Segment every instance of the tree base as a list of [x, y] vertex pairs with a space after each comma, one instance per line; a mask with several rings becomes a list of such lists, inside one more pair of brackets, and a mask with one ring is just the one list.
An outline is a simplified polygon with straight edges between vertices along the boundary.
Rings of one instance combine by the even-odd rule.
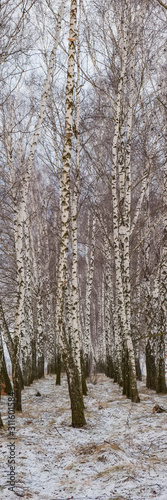
[[4, 382], [5, 388], [5, 392], [6, 394], [10, 394], [12, 390], [12, 387], [11, 382], [9, 378], [6, 366], [5, 358], [3, 354], [3, 358], [1, 372], [1, 380], [3, 384]]
[[15, 382], [14, 383], [14, 391], [15, 407], [15, 411], [22, 412], [21, 395], [21, 389], [20, 385], [17, 381]]
[[64, 359], [64, 361], [66, 369], [68, 385], [71, 404], [72, 418], [72, 426], [76, 428], [80, 428], [84, 426], [86, 422], [84, 414], [84, 405], [82, 389], [82, 382], [79, 374], [78, 369], [75, 365], [72, 357], [70, 354], [69, 365], [68, 367], [67, 364], [67, 360]]
[[30, 357], [23, 362], [22, 371], [23, 376], [24, 386], [29, 386], [31, 385], [33, 381], [32, 372], [32, 358]]
[[37, 374], [39, 379], [42, 378], [44, 378], [44, 356], [42, 355], [38, 360], [38, 365]]
[[82, 351], [81, 350], [80, 357], [81, 361], [81, 365], [82, 381], [82, 389], [83, 395], [87, 396], [88, 391], [86, 381], [86, 373], [85, 364]]
[[146, 347], [146, 384], [147, 388], [154, 390], [156, 390], [156, 370], [155, 357], [153, 352], [152, 351], [151, 346], [149, 340]]
[[131, 362], [129, 358], [129, 355], [128, 348], [124, 346], [122, 364], [123, 384], [123, 395], [126, 395], [133, 402], [138, 403], [140, 402], [140, 398], [138, 392], [136, 378], [136, 373], [135, 368], [134, 366], [134, 370]]
[[59, 352], [58, 353], [56, 359], [56, 385], [61, 385], [61, 356]]
[[142, 374], [140, 365], [140, 361], [139, 358], [136, 358], [135, 360], [136, 372], [136, 376], [137, 380], [142, 381]]

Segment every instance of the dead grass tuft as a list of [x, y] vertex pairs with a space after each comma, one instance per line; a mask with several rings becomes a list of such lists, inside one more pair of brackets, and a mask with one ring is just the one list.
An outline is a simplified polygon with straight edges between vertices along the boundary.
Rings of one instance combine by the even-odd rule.
[[80, 455], [90, 455], [94, 454], [105, 453], [108, 451], [113, 450], [118, 451], [122, 451], [118, 444], [113, 442], [104, 442], [100, 444], [94, 444], [94, 443], [83, 446], [77, 447], [76, 449], [76, 453]]
[[121, 472], [126, 471], [126, 474], [131, 474], [133, 466], [134, 465], [129, 463], [125, 464], [125, 463], [123, 464], [119, 463], [121, 464], [114, 465], [109, 468], [106, 469], [97, 473], [95, 476], [96, 479], [100, 478], [115, 472]]

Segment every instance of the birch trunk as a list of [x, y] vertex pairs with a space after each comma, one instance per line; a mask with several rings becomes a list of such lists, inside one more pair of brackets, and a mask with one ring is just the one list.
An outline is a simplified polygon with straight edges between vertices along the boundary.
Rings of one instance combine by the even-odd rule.
[[114, 305], [113, 283], [111, 255], [111, 250], [108, 245], [108, 241], [105, 237], [105, 327], [106, 349], [106, 373], [110, 378], [114, 378], [114, 322], [114, 318], [113, 318], [115, 306]]
[[[14, 337], [13, 344], [12, 369], [12, 374], [16, 406], [16, 410], [21, 411], [21, 388], [19, 374], [20, 370], [19, 366], [20, 354], [20, 349], [22, 360], [26, 351], [25, 319], [24, 315], [25, 291], [25, 267], [24, 269], [25, 259], [23, 239], [24, 204], [26, 203], [26, 198], [23, 184], [24, 179], [22, 179], [22, 183], [19, 195], [19, 197], [22, 203], [20, 204], [18, 200], [18, 195], [15, 180], [16, 182], [13, 160], [13, 152], [12, 131], [14, 110], [12, 103], [11, 110], [11, 128], [7, 145], [7, 152], [9, 160], [10, 178], [12, 187], [14, 219], [13, 223], [14, 227], [14, 235], [15, 255], [16, 263], [17, 289], [16, 293], [17, 297], [15, 315]], [[21, 153], [19, 150], [19, 158], [21, 161]]]
[[166, 348], [165, 344], [167, 332], [167, 298], [166, 294], [167, 288], [167, 163], [165, 163], [164, 170], [164, 177], [163, 200], [163, 237], [161, 254], [160, 259], [160, 274], [159, 293], [160, 301], [159, 316], [158, 333], [157, 348], [158, 348], [156, 365], [157, 369], [156, 389], [157, 393], [166, 393], [167, 391], [165, 377], [165, 354]]
[[[36, 226], [38, 227], [38, 231], [36, 234], [36, 241], [34, 241], [33, 231], [33, 227], [30, 228], [30, 240], [32, 259], [32, 271], [33, 293], [33, 301], [34, 325], [33, 348], [34, 348], [33, 355], [33, 370], [35, 378], [40, 378], [44, 377], [44, 325], [43, 302], [43, 278], [41, 256], [41, 250], [40, 243], [42, 236], [42, 227], [41, 222], [39, 217], [37, 215]], [[32, 196], [31, 203], [33, 208], [33, 212], [37, 214], [39, 207], [36, 207]]]
[[43, 312], [43, 308], [41, 290], [40, 285], [39, 287], [37, 297], [37, 372], [38, 378], [40, 378], [44, 377], [44, 336], [43, 327], [44, 323]]
[[34, 335], [33, 313], [32, 306], [32, 275], [31, 277], [32, 265], [30, 251], [30, 219], [27, 214], [26, 220], [24, 222], [24, 250], [25, 282], [24, 308], [25, 335], [26, 337], [24, 342], [26, 346], [26, 352], [23, 353], [22, 364], [23, 377], [25, 385], [28, 385], [33, 382], [33, 372], [32, 351]]
[[[34, 132], [28, 160], [26, 166], [24, 165], [21, 181], [21, 187], [18, 198], [14, 192], [15, 207], [14, 205], [14, 223], [15, 243], [17, 272], [17, 300], [15, 318], [14, 346], [13, 367], [13, 379], [16, 405], [16, 409], [21, 410], [21, 389], [19, 385], [19, 366], [20, 346], [23, 361], [23, 365], [26, 364], [26, 369], [24, 369], [27, 377], [28, 365], [27, 365], [30, 354], [30, 339], [26, 338], [25, 325], [25, 293], [26, 287], [25, 272], [24, 268], [25, 264], [23, 226], [26, 220], [26, 208], [28, 191], [31, 177], [32, 165], [35, 151], [44, 115], [50, 82], [50, 78], [54, 67], [55, 55], [59, 40], [62, 19], [65, 2], [64, 0], [61, 5], [57, 23], [57, 31], [54, 46], [51, 54], [41, 102], [41, 106], [37, 123]], [[11, 147], [9, 153], [10, 167], [12, 164], [12, 148]], [[12, 186], [15, 186], [14, 179], [11, 179]]]
[[142, 380], [142, 375], [140, 365], [140, 329], [141, 329], [140, 325], [141, 309], [140, 305], [141, 299], [141, 294], [140, 273], [140, 257], [141, 257], [140, 253], [140, 249], [138, 249], [137, 254], [137, 260], [136, 281], [135, 299], [134, 306], [134, 325], [135, 329], [134, 338], [134, 346], [135, 358], [136, 372], [137, 380]]
[[3, 341], [2, 343], [2, 359], [1, 376], [1, 380], [5, 386], [5, 392], [6, 394], [10, 394], [12, 390], [12, 386], [10, 380], [7, 369], [6, 364], [5, 355], [4, 357]]
[[[19, 364], [20, 350], [21, 348], [22, 360], [26, 355], [27, 347], [26, 343], [25, 326], [24, 308], [25, 300], [25, 281], [24, 258], [23, 231], [23, 219], [24, 205], [19, 210], [17, 210], [14, 227], [15, 245], [16, 253], [17, 275], [17, 300], [15, 317], [14, 338], [14, 354], [13, 359], [12, 374], [14, 389], [16, 408], [17, 411], [22, 411], [21, 402], [21, 387], [19, 381]], [[24, 190], [21, 196], [25, 203]]]
[[[130, 223], [130, 198], [131, 194], [130, 173], [131, 138], [132, 120], [132, 106], [133, 102], [132, 85], [132, 75], [130, 70], [130, 90], [128, 113], [127, 126], [126, 157], [123, 162], [122, 150], [119, 155], [119, 144], [121, 144], [121, 151], [124, 146], [123, 134], [120, 135], [120, 122], [122, 128], [122, 108], [124, 100], [125, 91], [127, 90], [128, 50], [128, 6], [126, 1], [122, 19], [123, 28], [121, 45], [122, 55], [122, 66], [118, 88], [116, 107], [115, 127], [112, 152], [113, 161], [112, 166], [112, 186], [113, 208], [113, 225], [114, 247], [115, 260], [116, 282], [116, 292], [117, 312], [120, 324], [123, 346], [123, 392], [134, 401], [138, 402], [139, 398], [137, 389], [134, 352], [131, 334], [131, 330], [130, 291], [130, 272], [129, 249]], [[120, 205], [118, 205], [117, 178], [117, 165], [118, 171], [120, 187]], [[119, 208], [121, 208], [121, 215], [122, 219], [120, 224]], [[132, 69], [132, 60], [129, 68]], [[118, 164], [121, 158], [121, 165]]]
[[[77, 219], [78, 215], [78, 198], [79, 176], [79, 165], [80, 145], [79, 126], [80, 114], [79, 91], [80, 78], [79, 63], [80, 49], [79, 36], [79, 32], [78, 33], [77, 56], [77, 71], [76, 94], [76, 121], [75, 125], [76, 145], [75, 175], [74, 191], [71, 210], [72, 214], [72, 250], [73, 254], [72, 267], [72, 334], [74, 341], [74, 359], [80, 359], [81, 363], [79, 363], [78, 370], [81, 369], [82, 387], [83, 394], [86, 395], [87, 394], [87, 390], [85, 374], [85, 369], [82, 351], [81, 342], [81, 325], [80, 321], [79, 298], [79, 289], [78, 266], [78, 223]], [[80, 27], [81, 13], [81, 7], [79, 10], [78, 31], [79, 31]]]
[[44, 201], [44, 208], [43, 233], [43, 241], [45, 241], [45, 274], [44, 272], [45, 280], [45, 289], [46, 319], [45, 326], [47, 337], [46, 341], [47, 345], [47, 372], [50, 374], [55, 372], [55, 355], [56, 357], [55, 348], [55, 339], [53, 323], [52, 292], [51, 293], [50, 280], [49, 269], [50, 259], [49, 242], [48, 238], [47, 217], [47, 207]]
[[82, 389], [81, 370], [80, 359], [80, 351], [79, 334], [75, 326], [75, 339], [73, 336], [73, 348], [69, 345], [67, 333], [67, 325], [64, 324], [63, 318], [65, 294], [67, 275], [67, 257], [69, 241], [69, 225], [70, 203], [70, 166], [72, 143], [72, 122], [73, 110], [74, 88], [74, 72], [75, 64], [76, 24], [77, 4], [76, 0], [71, 0], [68, 57], [67, 79], [66, 88], [65, 123], [65, 131], [63, 155], [62, 175], [61, 184], [61, 241], [59, 267], [58, 287], [59, 297], [58, 313], [59, 333], [59, 341], [61, 348], [64, 363], [67, 374], [68, 383], [71, 402], [72, 418], [72, 425], [75, 427], [82, 427], [85, 423], [83, 398]]
[[38, 233], [37, 238], [37, 260], [35, 263], [36, 286], [36, 302], [37, 324], [37, 336], [36, 340], [37, 346], [37, 374], [38, 378], [40, 378], [44, 377], [44, 323], [43, 304], [43, 300], [42, 296], [43, 292], [43, 279], [41, 265], [41, 261], [40, 240], [40, 236]]
[[105, 303], [105, 281], [104, 270], [102, 274], [101, 293], [101, 355], [102, 367], [103, 365], [105, 372], [106, 370], [106, 357], [107, 347], [106, 343], [105, 326], [105, 308], [106, 310]]
[[[93, 215], [92, 234], [91, 239], [91, 243], [89, 246], [89, 238], [90, 220], [90, 216], [88, 219], [88, 234], [87, 239], [85, 256], [86, 260], [86, 293], [85, 316], [85, 325], [84, 340], [83, 338], [84, 344], [84, 358], [85, 362], [86, 376], [89, 376], [92, 369], [93, 368], [92, 363], [93, 353], [91, 335], [90, 323], [91, 315], [91, 298], [93, 278], [94, 268], [95, 241], [96, 222], [96, 218], [94, 214]], [[90, 255], [88, 254], [90, 249]]]
[[[1, 299], [0, 302], [0, 322], [2, 334], [3, 341], [5, 342], [10, 358], [12, 364], [13, 363], [14, 349], [14, 343], [11, 337], [7, 323], [5, 317], [4, 311], [2, 306]], [[21, 369], [19, 364], [19, 374], [21, 389], [25, 388], [24, 387], [23, 377], [22, 374]]]
[[[1, 323], [0, 325], [0, 404], [1, 402], [1, 380], [2, 382], [1, 377], [2, 370], [3, 358], [3, 351], [2, 342], [1, 327]], [[0, 428], [3, 427], [3, 422], [1, 416], [1, 410], [0, 412]]]
[[155, 342], [156, 344], [156, 339], [153, 331], [152, 324], [154, 321], [153, 316], [153, 312], [151, 298], [150, 270], [150, 222], [149, 203], [150, 181], [149, 176], [147, 181], [146, 198], [146, 223], [144, 232], [145, 234], [144, 249], [143, 247], [144, 255], [144, 287], [145, 309], [146, 333], [147, 337], [146, 352], [146, 384], [148, 388], [155, 390], [156, 388], [156, 361], [155, 357], [156, 349]]

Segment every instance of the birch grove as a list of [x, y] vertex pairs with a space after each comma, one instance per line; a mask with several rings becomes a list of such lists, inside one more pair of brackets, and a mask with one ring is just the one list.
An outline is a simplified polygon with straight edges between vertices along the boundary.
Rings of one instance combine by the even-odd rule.
[[165, 60], [165, 32], [166, 10], [164, 2], [114, 1], [63, 0], [55, 5], [45, 0], [40, 4], [36, 1], [18, 2], [1, 2], [1, 66], [0, 155], [0, 225], [1, 229], [0, 276], [1, 289], [0, 300], [0, 372], [8, 390], [14, 389], [17, 412], [22, 410], [21, 391], [35, 379], [56, 374], [56, 385], [61, 385], [61, 371], [66, 373], [70, 398], [73, 427], [85, 426], [84, 398], [87, 394], [86, 378], [91, 377], [99, 369], [122, 387], [123, 393], [134, 402], [141, 401], [137, 381], [146, 374], [146, 386], [158, 393], [166, 391], [165, 366], [166, 347], [167, 227], [166, 205], [167, 193], [167, 171], [165, 155], [165, 111], [166, 107]]

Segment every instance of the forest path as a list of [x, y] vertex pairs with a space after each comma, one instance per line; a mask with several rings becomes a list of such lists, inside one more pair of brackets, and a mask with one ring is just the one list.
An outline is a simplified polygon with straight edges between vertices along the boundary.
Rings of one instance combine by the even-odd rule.
[[[85, 402], [85, 413], [87, 424], [83, 429], [75, 429], [71, 427], [71, 414], [66, 377], [62, 376], [62, 386], [55, 386], [55, 376], [48, 376], [44, 379], [34, 382], [31, 387], [26, 387], [22, 394], [23, 408], [23, 414], [16, 413], [16, 484], [15, 493], [8, 490], [7, 480], [9, 449], [7, 445], [9, 441], [7, 425], [8, 397], [2, 395], [2, 414], [4, 425], [0, 435], [0, 464], [1, 474], [0, 499], [14, 500], [19, 497], [43, 500], [65, 500], [69, 499], [80, 500], [147, 500], [154, 498], [161, 500], [167, 500], [167, 413], [153, 414], [153, 406], [157, 403], [167, 408], [167, 395], [158, 395], [153, 391], [146, 389], [144, 382], [138, 382], [141, 404], [135, 404], [122, 395], [122, 390], [103, 374], [98, 374], [96, 384], [88, 383], [88, 396], [84, 398]], [[36, 396], [37, 391], [41, 392], [41, 397]]]

